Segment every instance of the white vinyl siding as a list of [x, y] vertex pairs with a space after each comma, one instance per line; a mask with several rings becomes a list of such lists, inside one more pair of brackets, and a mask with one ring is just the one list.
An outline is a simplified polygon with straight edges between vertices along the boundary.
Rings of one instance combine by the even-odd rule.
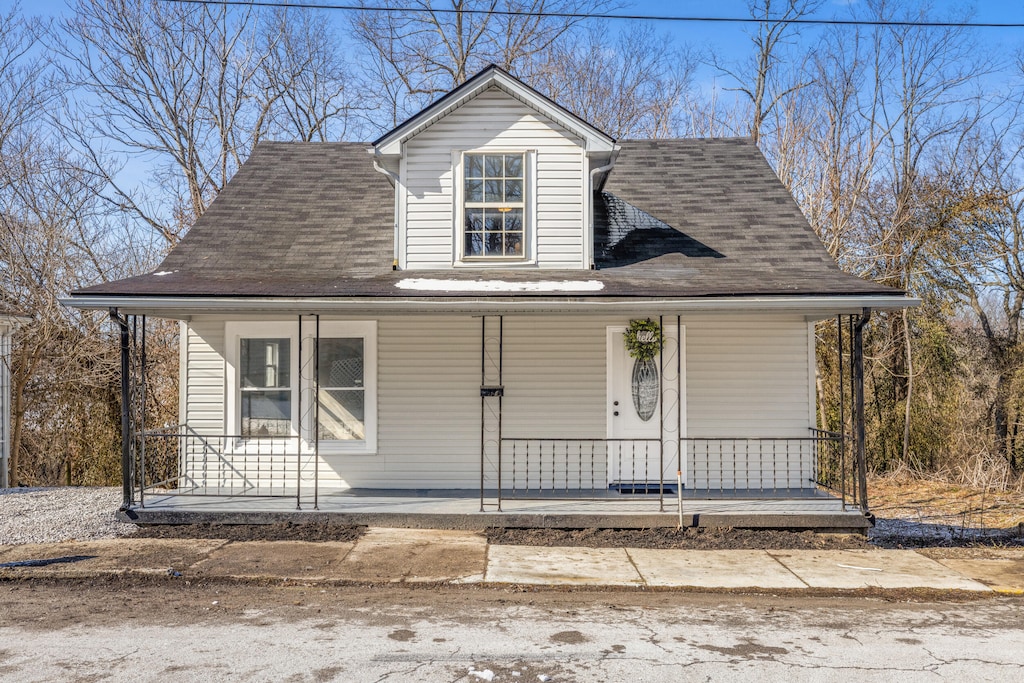
[[225, 434], [225, 348], [224, 344], [225, 324], [223, 319], [188, 323], [186, 347], [187, 363], [184, 382], [185, 392], [183, 422], [203, 434]]
[[808, 424], [808, 366], [807, 324], [802, 317], [788, 320], [777, 317], [710, 317], [703, 319], [687, 316], [687, 353], [688, 433], [691, 437], [716, 436], [780, 437], [807, 436]]
[[[572, 487], [604, 489], [607, 481], [607, 453], [602, 441], [606, 435], [606, 318], [573, 316], [559, 320], [541, 316], [506, 316], [504, 320], [503, 358], [505, 391], [502, 406], [503, 436], [517, 440], [505, 442], [502, 475], [503, 485], [521, 490], [528, 485], [531, 489]], [[542, 441], [545, 439], [568, 439], [572, 441]]]
[[605, 399], [606, 395], [605, 332], [607, 321], [602, 318], [571, 317], [559, 320], [550, 317], [530, 316], [506, 316], [504, 320], [504, 371], [503, 432], [508, 437], [559, 438], [604, 438], [606, 434]]
[[[365, 461], [327, 457], [329, 469], [339, 469], [347, 485], [367, 487], [426, 488], [477, 488], [480, 474], [480, 319], [466, 316], [420, 316], [403, 318], [382, 318], [379, 322], [379, 458]], [[506, 435], [558, 437], [573, 429], [571, 436], [603, 437], [605, 432], [604, 320], [575, 318], [560, 322], [549, 318], [505, 316], [503, 427]]]
[[[325, 489], [336, 487], [421, 489], [436, 488], [474, 488], [479, 486], [479, 432], [480, 320], [467, 316], [419, 316], [402, 318], [379, 318], [377, 326], [377, 454], [327, 453], [321, 446], [320, 485]], [[321, 328], [329, 328], [332, 322], [322, 319]]]
[[[481, 318], [463, 315], [382, 316], [377, 322], [377, 455], [321, 453], [320, 486], [421, 489], [432, 488], [477, 489], [480, 475], [480, 364]], [[686, 333], [685, 432], [691, 437], [808, 437], [813, 365], [808, 356], [808, 324], [796, 316], [712, 315], [683, 317]], [[503, 430], [505, 437], [603, 439], [607, 433], [606, 364], [607, 326], [625, 326], [630, 319], [610, 316], [573, 316], [507, 315], [504, 319], [504, 371]], [[185, 418], [194, 429], [210, 434], [224, 433], [224, 320], [202, 319], [188, 324]], [[727, 459], [688, 461], [688, 488], [743, 487], [751, 475], [785, 487], [806, 486], [807, 473], [795, 466], [791, 472], [758, 462], [758, 454], [740, 463], [729, 452]], [[674, 317], [665, 316], [665, 325], [674, 325]]]
[[699, 437], [784, 437], [806, 439], [811, 436], [809, 387], [813, 380], [813, 363], [809, 360], [808, 326], [802, 317], [785, 318], [778, 316], [709, 316], [703, 319], [687, 315], [687, 376], [688, 436], [695, 440], [696, 453], [692, 447], [687, 469], [691, 488], [746, 488], [755, 484], [769, 488], [795, 488], [811, 486], [807, 458], [801, 463], [799, 450], [811, 448], [808, 442], [788, 441], [790, 455], [787, 462], [781, 443], [747, 441], [701, 442]]
[[465, 316], [424, 316], [418, 317], [381, 319], [379, 323], [379, 447], [382, 463], [369, 463], [353, 485], [410, 488], [471, 488], [479, 486], [480, 356], [480, 319]]
[[405, 212], [402, 233], [402, 267], [410, 269], [451, 268], [455, 258], [460, 224], [452, 188], [455, 177], [454, 161], [460, 151], [530, 151], [536, 160], [535, 183], [527, 189], [528, 204], [536, 204], [527, 225], [527, 245], [536, 245], [535, 261], [541, 268], [582, 268], [584, 258], [584, 153], [581, 141], [517, 100], [498, 90], [490, 90], [410, 139], [405, 146], [402, 207]]

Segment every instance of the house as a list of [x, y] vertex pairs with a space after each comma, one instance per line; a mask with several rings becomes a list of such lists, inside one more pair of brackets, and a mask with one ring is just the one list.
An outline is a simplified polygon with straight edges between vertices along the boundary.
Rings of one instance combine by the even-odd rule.
[[11, 337], [17, 328], [29, 321], [26, 317], [0, 303], [0, 488], [6, 488], [9, 484], [8, 472], [10, 467], [11, 405]]
[[[136, 407], [146, 373], [125, 377], [125, 509], [152, 506], [153, 495], [217, 495], [250, 500], [279, 495], [308, 510], [341, 492], [445, 492], [479, 499], [481, 509], [496, 510], [516, 499], [656, 500], [660, 511], [683, 497], [803, 500], [832, 485], [843, 503], [857, 499], [857, 399], [859, 334], [871, 311], [912, 304], [902, 293], [840, 271], [756, 146], [748, 139], [616, 140], [492, 65], [371, 144], [262, 142], [184, 239], [153, 273], [74, 291], [71, 306], [109, 309], [121, 328], [125, 369], [136, 368], [147, 317], [181, 321], [181, 426], [170, 430], [148, 429]], [[838, 350], [850, 387], [841, 425], [819, 431], [815, 394], [815, 323], [834, 319], [845, 336]]]

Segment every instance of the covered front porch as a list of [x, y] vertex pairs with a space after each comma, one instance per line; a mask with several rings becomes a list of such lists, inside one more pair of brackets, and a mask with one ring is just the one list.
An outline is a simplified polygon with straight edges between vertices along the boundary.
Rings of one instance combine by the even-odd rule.
[[839, 383], [838, 430], [807, 428], [805, 433], [769, 436], [724, 434], [692, 435], [687, 431], [685, 325], [683, 315], [655, 316], [665, 341], [656, 359], [658, 396], [643, 431], [613, 430], [620, 406], [609, 394], [608, 434], [577, 434], [568, 422], [562, 432], [531, 431], [532, 423], [509, 411], [507, 394], [516, 391], [516, 373], [509, 374], [508, 314], [473, 315], [479, 338], [478, 485], [472, 488], [339, 486], [335, 477], [324, 476], [325, 458], [316, 426], [324, 423], [318, 367], [322, 314], [313, 312], [293, 317], [299, 359], [296, 399], [297, 429], [289, 436], [262, 436], [252, 433], [217, 433], [185, 424], [154, 429], [146, 426], [146, 316], [112, 314], [122, 333], [124, 517], [141, 523], [230, 522], [262, 523], [326, 518], [340, 523], [475, 528], [483, 526], [638, 527], [665, 526], [726, 526], [863, 530], [869, 523], [864, 477], [861, 332], [869, 311], [834, 318]]

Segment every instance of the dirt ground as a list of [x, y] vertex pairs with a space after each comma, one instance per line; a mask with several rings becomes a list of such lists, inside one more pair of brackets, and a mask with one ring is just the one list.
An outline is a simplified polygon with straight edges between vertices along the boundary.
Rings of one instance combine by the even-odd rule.
[[490, 544], [513, 545], [590, 547], [617, 547], [663, 549], [852, 549], [870, 547], [866, 537], [857, 535], [751, 529], [665, 528], [636, 530], [630, 529], [580, 529], [576, 530], [540, 529], [490, 528], [485, 532]]
[[[546, 529], [490, 528], [480, 530], [491, 544], [584, 547], [620, 547], [666, 549], [852, 549], [872, 547], [899, 548], [960, 548], [964, 556], [984, 557], [984, 548], [1024, 548], [1024, 493], [1016, 491], [994, 491], [905, 476], [872, 478], [869, 488], [869, 501], [879, 523], [867, 536], [751, 529]], [[241, 525], [205, 524], [174, 526], [163, 525], [140, 527], [134, 536], [144, 538], [215, 538], [236, 541], [355, 541], [364, 533], [365, 527], [331, 524], [297, 524], [281, 523], [269, 525]]]
[[[479, 532], [490, 544], [556, 547], [580, 547], [717, 550], [736, 549], [781, 550], [833, 550], [877, 547], [894, 548], [937, 549], [943, 557], [968, 557], [981, 558], [993, 555], [985, 550], [1018, 549], [1024, 552], [1024, 534], [1016, 527], [1004, 530], [986, 529], [983, 534], [974, 534], [956, 527], [941, 526], [942, 533], [936, 532], [936, 525], [882, 519], [869, 536], [757, 529], [709, 528], [603, 529], [566, 529], [486, 528]], [[237, 525], [215, 524], [141, 526], [133, 536], [137, 538], [180, 539], [223, 539], [231, 541], [356, 541], [366, 532], [365, 527], [330, 524]]]
[[[878, 522], [868, 535], [874, 545], [885, 548], [906, 548], [957, 551], [958, 556], [980, 558], [990, 555], [985, 549], [1015, 549], [1024, 551], [1024, 490], [994, 490], [989, 488], [964, 486], [938, 480], [904, 475], [884, 477], [873, 477], [869, 483], [869, 502]], [[954, 556], [949, 551], [944, 556]]]
[[605, 605], [612, 610], [634, 607], [647, 610], [683, 605], [712, 606], [723, 603], [752, 605], [761, 609], [801, 607], [831, 610], [837, 597], [843, 597], [845, 609], [878, 610], [895, 603], [908, 610], [925, 609], [931, 604], [1014, 602], [1012, 598], [955, 591], [930, 591], [915, 589], [876, 591], [801, 590], [799, 594], [784, 590], [743, 593], [711, 591], [667, 591], [612, 588], [553, 589], [515, 586], [506, 588], [417, 586], [310, 586], [299, 583], [244, 581], [193, 581], [162, 576], [112, 575], [87, 578], [11, 579], [0, 581], [0, 611], [8, 623], [45, 631], [77, 625], [112, 625], [139, 622], [184, 625], [199, 623], [227, 623], [258, 610], [263, 617], [307, 618], [311, 615], [349, 612], [374, 613], [381, 603], [397, 604], [426, 613], [442, 609], [471, 616], [482, 609], [526, 606], [566, 610], [581, 605]]
[[322, 523], [293, 524], [289, 522], [263, 525], [203, 524], [181, 525], [160, 525], [140, 526], [132, 536], [136, 538], [180, 539], [203, 539], [210, 538], [234, 541], [305, 541], [318, 542], [329, 541], [348, 542], [358, 540], [365, 531], [365, 527]]
[[[491, 544], [575, 547], [622, 547], [664, 549], [679, 548], [702, 549], [845, 549], [870, 547], [867, 539], [861, 536], [766, 530], [669, 528], [657, 529], [547, 529], [489, 528], [480, 531]], [[233, 541], [355, 541], [364, 534], [365, 527], [328, 524], [294, 524], [283, 523], [266, 525], [238, 525], [212, 524], [143, 526], [132, 536], [138, 538], [183, 539], [224, 539]]]

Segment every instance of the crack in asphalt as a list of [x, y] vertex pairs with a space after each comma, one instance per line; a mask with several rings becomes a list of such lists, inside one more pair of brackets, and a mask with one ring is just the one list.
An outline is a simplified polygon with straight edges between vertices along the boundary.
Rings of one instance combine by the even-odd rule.
[[396, 677], [402, 677], [407, 678], [421, 669], [426, 666], [434, 662], [427, 660], [407, 670], [388, 672], [376, 679], [375, 683], [383, 683]]
[[974, 657], [955, 656], [951, 658], [941, 657], [936, 654], [929, 647], [922, 647], [923, 651], [936, 660], [936, 664], [930, 666], [937, 667], [963, 663], [969, 663], [982, 664], [990, 666], [1009, 667], [1020, 669], [1024, 669], [1024, 663], [1004, 662]]
[[[662, 680], [675, 671], [685, 680], [751, 678], [769, 672], [771, 678], [836, 677], [947, 678], [961, 670], [991, 680], [1022, 678], [1024, 658], [1018, 646], [1024, 629], [1024, 601], [1009, 598], [984, 602], [905, 604], [879, 601], [760, 597], [664, 596], [655, 593], [552, 593], [498, 598], [494, 592], [414, 591], [385, 588], [320, 591], [278, 587], [156, 586], [129, 590], [113, 581], [107, 586], [12, 584], [0, 593], [0, 610], [12, 619], [0, 626], [0, 641], [19, 642], [19, 658], [2, 658], [5, 677], [61, 680], [73, 663], [77, 674], [125, 678], [147, 667], [155, 672], [187, 651], [195, 668], [237, 680], [310, 681], [310, 671], [326, 671], [344, 661], [346, 670], [337, 680], [390, 682], [428, 680], [480, 683], [466, 668], [493, 669], [496, 682], [513, 680], [508, 673], [518, 667], [524, 683], [535, 673], [556, 674], [552, 680]], [[204, 613], [214, 599], [219, 602], [215, 617]], [[39, 615], [48, 615], [49, 622], [36, 624]], [[111, 643], [125, 643], [129, 652]]]

